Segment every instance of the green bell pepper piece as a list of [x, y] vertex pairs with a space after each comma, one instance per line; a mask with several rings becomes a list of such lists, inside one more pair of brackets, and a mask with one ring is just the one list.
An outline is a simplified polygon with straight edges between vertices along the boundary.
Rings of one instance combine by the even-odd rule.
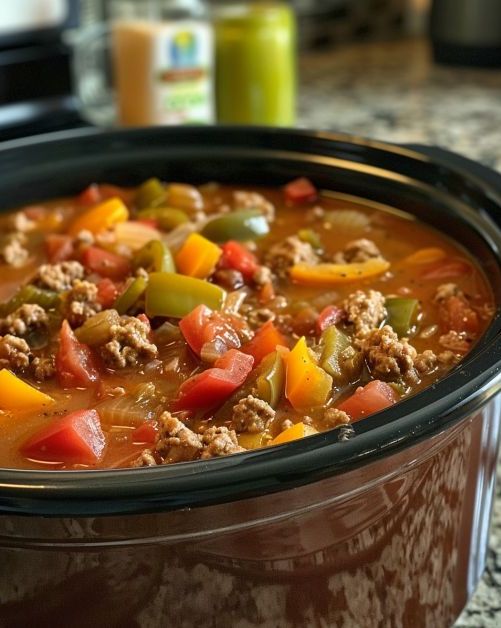
[[385, 305], [388, 313], [387, 322], [400, 337], [404, 336], [412, 332], [412, 328], [416, 321], [419, 309], [419, 300], [412, 298], [404, 298], [397, 297], [393, 298], [386, 298]]
[[224, 242], [230, 240], [237, 240], [241, 241], [252, 240], [262, 237], [269, 233], [269, 226], [265, 217], [259, 210], [242, 210], [231, 212], [213, 219], [206, 224], [201, 232], [203, 236], [215, 242]]
[[220, 309], [224, 303], [227, 293], [221, 288], [204, 280], [169, 272], [156, 272], [150, 274], [148, 285], [145, 292], [145, 307], [146, 313], [149, 317], [158, 316], [181, 318], [190, 312], [199, 305], [203, 304], [214, 310]]
[[304, 242], [308, 243], [317, 251], [322, 251], [323, 249], [319, 234], [315, 231], [309, 228], [305, 228], [298, 231], [298, 238]]
[[174, 208], [164, 207], [159, 207], [155, 208], [149, 208], [138, 212], [137, 218], [152, 219], [156, 220], [161, 230], [169, 231], [180, 225], [189, 221], [188, 215], [182, 210]]
[[260, 367], [260, 373], [257, 378], [256, 383], [257, 396], [268, 403], [274, 408], [278, 405], [284, 389], [285, 375], [285, 369], [283, 359], [280, 352], [276, 351], [265, 357]]
[[87, 319], [83, 325], [75, 330], [75, 335], [79, 341], [90, 346], [96, 346], [104, 344], [110, 340], [112, 336], [111, 327], [120, 323], [120, 317], [115, 309], [108, 309], [100, 312]]
[[167, 194], [165, 187], [159, 179], [155, 178], [150, 178], [141, 185], [138, 188], [135, 199], [135, 203], [138, 209], [145, 209], [153, 207], [157, 207], [165, 203]]
[[39, 288], [31, 284], [26, 284], [19, 289], [10, 300], [0, 305], [0, 316], [6, 316], [14, 311], [26, 303], [39, 305], [46, 310], [57, 309], [60, 304], [60, 297], [58, 293], [48, 290]]
[[113, 306], [114, 309], [121, 315], [125, 314], [139, 299], [143, 294], [148, 283], [146, 277], [136, 277], [128, 286], [117, 298]]
[[[338, 385], [343, 385], [356, 379], [362, 369], [363, 357], [361, 353], [352, 348], [350, 338], [333, 325], [323, 331], [320, 342], [322, 351], [319, 364], [328, 374], [332, 376], [334, 383]], [[350, 348], [352, 351], [352, 355], [340, 362], [341, 353]]]
[[133, 265], [136, 269], [140, 267], [144, 268], [147, 272], [163, 272], [176, 273], [175, 265], [173, 257], [169, 249], [164, 243], [159, 240], [152, 240], [142, 247], [136, 254], [133, 261]]

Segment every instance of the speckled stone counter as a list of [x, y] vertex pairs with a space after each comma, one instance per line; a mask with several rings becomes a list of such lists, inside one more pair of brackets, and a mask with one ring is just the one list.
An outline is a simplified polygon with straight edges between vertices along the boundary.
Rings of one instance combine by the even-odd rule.
[[[428, 46], [424, 41], [413, 40], [400, 42], [362, 44], [303, 55], [300, 64], [299, 126], [344, 132], [393, 142], [430, 144], [450, 149], [501, 171], [501, 71], [441, 67], [433, 64]], [[501, 624], [501, 462], [498, 469], [498, 484], [486, 572], [474, 596], [456, 624], [456, 628], [498, 628]]]

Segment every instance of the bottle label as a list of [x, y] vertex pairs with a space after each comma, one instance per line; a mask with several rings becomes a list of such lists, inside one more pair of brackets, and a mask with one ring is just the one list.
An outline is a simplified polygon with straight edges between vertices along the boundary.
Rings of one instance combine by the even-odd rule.
[[213, 73], [213, 39], [211, 27], [204, 23], [186, 20], [164, 25], [156, 32], [152, 50], [152, 65], [153, 99], [152, 124], [163, 124], [212, 123], [214, 118]]

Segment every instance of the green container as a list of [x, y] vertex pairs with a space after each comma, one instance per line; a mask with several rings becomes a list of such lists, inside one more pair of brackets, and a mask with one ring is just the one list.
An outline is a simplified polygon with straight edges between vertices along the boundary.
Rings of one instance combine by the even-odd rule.
[[295, 122], [296, 78], [296, 27], [294, 12], [284, 2], [257, 2], [247, 3], [226, 3], [216, 11], [215, 25], [216, 29], [216, 94], [217, 118], [220, 123], [290, 126]]

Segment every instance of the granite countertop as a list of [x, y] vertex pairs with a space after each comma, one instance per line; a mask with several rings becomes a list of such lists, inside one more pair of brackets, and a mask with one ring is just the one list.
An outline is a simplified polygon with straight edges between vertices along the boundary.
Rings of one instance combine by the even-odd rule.
[[[356, 44], [326, 51], [303, 54], [300, 63], [299, 126], [344, 132], [393, 142], [431, 144], [455, 151], [501, 171], [501, 71], [455, 68], [434, 65], [427, 42], [420, 40]], [[501, 626], [501, 461], [498, 467], [497, 497], [495, 502], [486, 572], [473, 597], [456, 624], [456, 628], [493, 628]]]

